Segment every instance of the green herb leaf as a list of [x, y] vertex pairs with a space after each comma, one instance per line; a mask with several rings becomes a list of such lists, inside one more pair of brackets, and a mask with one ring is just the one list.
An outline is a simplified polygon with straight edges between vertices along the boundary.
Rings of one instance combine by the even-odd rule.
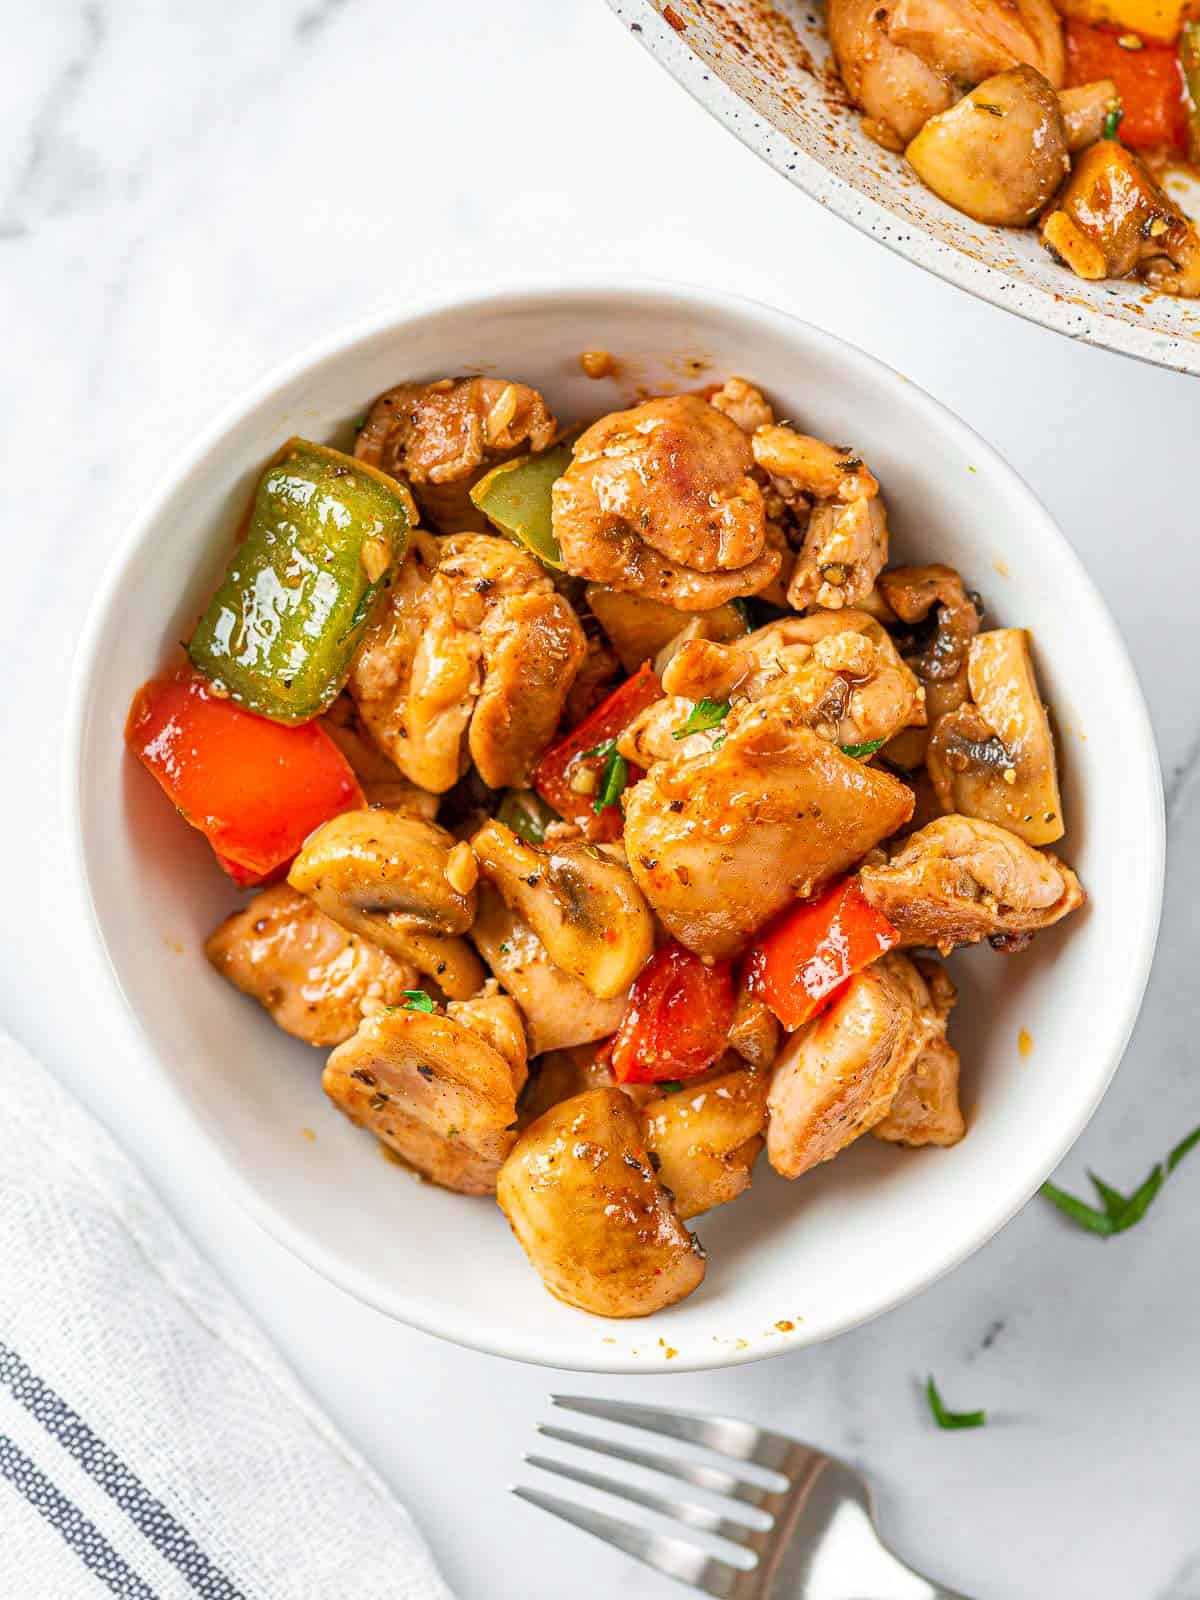
[[628, 782], [628, 763], [617, 751], [614, 742], [610, 740], [600, 783], [600, 788], [593, 806], [595, 814], [601, 813], [604, 809], [616, 806]]
[[1168, 1177], [1185, 1157], [1200, 1144], [1200, 1127], [1197, 1127], [1172, 1149], [1164, 1162], [1156, 1163], [1139, 1187], [1127, 1197], [1093, 1173], [1088, 1175], [1103, 1205], [1103, 1211], [1094, 1208], [1050, 1182], [1043, 1184], [1042, 1192], [1056, 1207], [1080, 1226], [1102, 1237], [1111, 1237], [1127, 1230], [1142, 1220], [1158, 1195]]
[[501, 943], [499, 947], [500, 954], [506, 955], [510, 953], [510, 946], [506, 943]]
[[717, 701], [704, 697], [693, 708], [683, 726], [672, 733], [673, 739], [680, 740], [694, 733], [707, 731], [719, 725], [730, 712], [730, 701]]
[[1083, 1228], [1104, 1237], [1111, 1236], [1115, 1229], [1114, 1219], [1107, 1212], [1096, 1209], [1050, 1182], [1045, 1182], [1042, 1187], [1042, 1193], [1061, 1211]]
[[1090, 1170], [1088, 1175], [1102, 1202], [1105, 1212], [1111, 1221], [1122, 1215], [1128, 1203], [1129, 1198], [1106, 1183]]
[[670, 1095], [676, 1094], [682, 1091], [683, 1085], [680, 1080], [663, 1080], [659, 1082], [658, 1087], [663, 1094]]
[[749, 628], [751, 624], [751, 615], [747, 601], [742, 597], [735, 597], [728, 602], [730, 606], [741, 618]]
[[956, 1430], [976, 1428], [986, 1425], [986, 1411], [981, 1409], [971, 1412], [952, 1412], [945, 1407], [933, 1377], [929, 1375], [926, 1386], [926, 1395], [931, 1412], [939, 1428], [946, 1430]]
[[1102, 138], [1113, 140], [1118, 139], [1118, 131], [1124, 116], [1124, 110], [1119, 106], [1113, 106], [1106, 114], [1102, 129]]
[[883, 738], [863, 743], [840, 746], [841, 751], [848, 756], [857, 759], [864, 759], [875, 753], [884, 743]]
[[527, 842], [537, 845], [545, 843], [546, 828], [557, 816], [534, 790], [510, 790], [505, 792], [496, 813], [496, 819]]
[[405, 997], [402, 1008], [421, 1012], [430, 1013], [435, 1012], [435, 1003], [429, 994], [421, 989], [412, 991], [404, 991]]
[[1197, 1127], [1170, 1151], [1166, 1164], [1167, 1175], [1171, 1173], [1188, 1154], [1200, 1144], [1200, 1127]]

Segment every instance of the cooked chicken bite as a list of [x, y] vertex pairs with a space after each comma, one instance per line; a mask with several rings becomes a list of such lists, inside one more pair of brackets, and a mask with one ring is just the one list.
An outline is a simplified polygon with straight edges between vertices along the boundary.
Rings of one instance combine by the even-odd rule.
[[553, 524], [569, 572], [613, 588], [632, 591], [685, 611], [708, 610], [731, 598], [758, 592], [772, 580], [782, 557], [766, 544], [766, 521], [761, 488], [753, 476], [750, 442], [737, 424], [695, 394], [660, 398], [601, 419], [579, 436], [569, 468], [553, 487]]
[[995, 824], [955, 814], [937, 819], [909, 837], [885, 865], [864, 864], [858, 878], [865, 896], [898, 928], [904, 946], [928, 945], [947, 952], [955, 946], [987, 938], [999, 948], [1020, 948], [1033, 933], [1054, 923], [1084, 904], [1085, 894], [1075, 874], [1052, 854], [1032, 848], [1015, 834]]
[[524, 385], [490, 377], [443, 379], [427, 384], [405, 383], [377, 397], [357, 437], [355, 455], [412, 486], [421, 511], [444, 533], [487, 529], [486, 518], [470, 504], [469, 489], [492, 466], [525, 450], [540, 451], [552, 444], [558, 427], [539, 392]]
[[589, 1089], [615, 1087], [609, 1057], [594, 1044], [585, 1044], [546, 1052], [531, 1063], [531, 1075], [521, 1095], [518, 1108], [521, 1129], [528, 1126], [552, 1107]]
[[899, 1087], [936, 1024], [928, 990], [916, 967], [905, 957], [889, 953], [849, 980], [831, 1006], [788, 1038], [779, 1055], [771, 1081], [768, 1103], [767, 1150], [771, 1165], [785, 1177], [794, 1178], [832, 1157], [887, 1116]]
[[487, 883], [480, 886], [477, 913], [471, 932], [472, 941], [504, 989], [517, 1001], [524, 1016], [533, 1056], [585, 1044], [614, 1034], [622, 1016], [626, 1000], [625, 991], [606, 999], [597, 998], [582, 982], [554, 962], [529, 924], [509, 908], [496, 890]]
[[570, 1305], [606, 1317], [642, 1317], [679, 1301], [698, 1288], [706, 1270], [703, 1249], [682, 1224], [670, 1197], [653, 1172], [638, 1115], [629, 1098], [616, 1088], [596, 1088], [555, 1105], [524, 1130], [501, 1169], [496, 1198], [549, 1292]]
[[343, 693], [320, 721], [321, 725], [337, 745], [353, 769], [369, 805], [380, 806], [432, 822], [437, 818], [438, 797], [410, 782], [365, 732], [351, 696]]
[[958, 1093], [960, 1061], [958, 1052], [945, 1037], [937, 1036], [924, 1046], [900, 1084], [886, 1116], [871, 1129], [873, 1136], [883, 1141], [917, 1147], [926, 1145], [951, 1146], [961, 1140], [966, 1131]]
[[926, 760], [942, 809], [996, 822], [1036, 847], [1059, 839], [1064, 831], [1053, 738], [1034, 672], [1028, 632], [1019, 628], [985, 631], [971, 642], [968, 659], [968, 682], [973, 699], [940, 720], [929, 741]]
[[227, 917], [206, 941], [205, 952], [213, 967], [244, 993], [261, 1002], [281, 1029], [316, 1046], [335, 1046], [352, 1035], [364, 1018], [389, 1005], [398, 1005], [417, 982], [416, 968], [395, 958], [358, 934], [348, 932], [285, 883], [261, 891], [242, 909]]
[[936, 69], [949, 74], [957, 82], [971, 87], [988, 77], [1024, 63], [1037, 70], [1056, 88], [1063, 83], [1065, 60], [1062, 21], [1050, 0], [891, 0], [885, 24], [892, 39]]
[[769, 1068], [775, 1062], [780, 1040], [780, 1026], [773, 1013], [750, 987], [743, 972], [738, 981], [734, 1015], [727, 1038], [728, 1047], [750, 1065], [762, 1069]]
[[815, 604], [832, 610], [853, 605], [870, 593], [888, 557], [887, 515], [882, 499], [878, 495], [847, 500], [821, 501], [814, 507], [805, 532], [804, 541], [787, 590], [788, 603], [799, 611]]
[[872, 136], [892, 150], [901, 150], [931, 116], [949, 107], [958, 95], [951, 74], [934, 67], [893, 38], [888, 26], [891, 8], [879, 5], [879, 0], [828, 0], [826, 12], [829, 37], [838, 71], [852, 100], [865, 111]]
[[838, 500], [848, 502], [875, 497], [878, 493], [879, 483], [852, 449], [839, 447], [798, 432], [787, 424], [761, 426], [752, 437], [752, 449], [756, 464], [771, 477], [788, 480], [797, 489], [817, 501]]
[[810, 729], [768, 712], [730, 730], [721, 748], [700, 756], [659, 762], [626, 795], [625, 845], [631, 870], [660, 920], [683, 945], [699, 954], [721, 958], [736, 954], [751, 934], [794, 897], [806, 897], [900, 827], [912, 810], [912, 792], [895, 777], [848, 757]]
[[342, 813], [311, 834], [288, 872], [290, 886], [311, 898], [330, 918], [429, 975], [449, 997], [464, 998], [477, 992], [485, 976], [476, 954], [461, 936], [475, 919], [475, 866], [468, 849], [437, 825], [382, 809]]
[[733, 376], [707, 395], [708, 402], [737, 424], [746, 434], [751, 435], [759, 428], [774, 423], [774, 410], [759, 389], [741, 377]]
[[1153, 180], [1138, 157], [1116, 139], [1101, 139], [1078, 155], [1071, 175], [1055, 207], [1044, 214], [1041, 224], [1042, 239], [1050, 250], [1078, 275], [1091, 281], [1135, 273], [1156, 290], [1181, 297], [1200, 297], [1200, 236], [1191, 222]]
[[534, 762], [551, 739], [588, 646], [579, 619], [538, 563], [504, 537], [467, 534], [418, 544], [400, 572], [383, 610], [372, 624], [352, 668], [348, 687], [373, 737], [409, 779], [435, 794], [453, 787], [473, 759], [486, 783], [495, 788], [526, 785]]
[[687, 1082], [677, 1093], [662, 1095], [643, 1106], [642, 1117], [650, 1159], [660, 1181], [672, 1194], [677, 1214], [685, 1221], [734, 1199], [750, 1185], [752, 1168], [762, 1148], [769, 1075], [738, 1064]]
[[651, 913], [627, 866], [587, 844], [570, 842], [542, 849], [526, 842], [493, 818], [477, 832], [471, 842], [482, 871], [514, 912], [528, 923], [555, 964], [579, 980], [594, 995], [604, 1000], [622, 994], [653, 952], [654, 932]]
[[517, 1008], [509, 998], [490, 993], [449, 1008], [446, 1014], [408, 1009], [386, 1010], [363, 1024], [355, 1035], [331, 1054], [322, 1079], [326, 1094], [352, 1122], [369, 1130], [408, 1165], [439, 1185], [473, 1195], [494, 1192], [498, 1170], [516, 1139], [516, 1100], [526, 1076], [524, 1037]]

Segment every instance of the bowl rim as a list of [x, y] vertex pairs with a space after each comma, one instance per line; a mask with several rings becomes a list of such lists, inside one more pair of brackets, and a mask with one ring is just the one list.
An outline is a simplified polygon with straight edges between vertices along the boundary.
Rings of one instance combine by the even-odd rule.
[[684, 36], [665, 21], [654, 0], [604, 0], [616, 19], [697, 103], [752, 152], [811, 199], [904, 260], [990, 304], [1069, 339], [1187, 375], [1200, 375], [1200, 338], [1173, 334], [1111, 316], [1090, 305], [1071, 309], [1068, 284], [1061, 295], [1021, 279], [932, 236], [917, 223], [899, 227], [896, 214], [826, 166], [750, 106], [689, 47]]
[[603, 277], [559, 273], [541, 278], [522, 276], [482, 291], [477, 286], [449, 285], [432, 294], [335, 329], [267, 372], [222, 409], [169, 463], [115, 545], [92, 601], [72, 663], [62, 778], [76, 908], [128, 1022], [126, 1033], [220, 1172], [226, 1190], [267, 1234], [329, 1282], [404, 1324], [474, 1350], [562, 1370], [644, 1375], [647, 1366], [620, 1349], [564, 1350], [557, 1356], [423, 1305], [420, 1296], [387, 1289], [312, 1240], [306, 1228], [273, 1202], [237, 1165], [193, 1109], [146, 1034], [110, 955], [88, 875], [82, 814], [85, 753], [91, 707], [90, 687], [107, 621], [124, 585], [127, 570], [149, 537], [174, 491], [223, 437], [305, 371], [385, 334], [397, 335], [424, 318], [454, 311], [476, 316], [601, 299], [659, 301], [701, 317], [718, 309], [765, 324], [788, 324], [906, 407], [914, 408], [1009, 479], [1072, 567], [1075, 582], [1091, 597], [1102, 645], [1114, 653], [1126, 678], [1136, 722], [1129, 732], [1130, 766], [1139, 773], [1152, 830], [1140, 925], [1125, 929], [1131, 948], [1125, 1004], [1092, 1093], [1076, 1110], [1046, 1172], [1025, 1176], [1001, 1192], [965, 1241], [936, 1266], [917, 1275], [904, 1290], [865, 1298], [857, 1310], [787, 1342], [756, 1342], [744, 1351], [720, 1346], [697, 1356], [682, 1352], [667, 1371], [700, 1371], [739, 1365], [829, 1339], [851, 1330], [918, 1295], [975, 1253], [1022, 1208], [1072, 1147], [1099, 1105], [1119, 1065], [1139, 1013], [1154, 954], [1165, 884], [1165, 817], [1162, 778], [1146, 703], [1131, 659], [1113, 617], [1074, 548], [1021, 475], [983, 438], [932, 395], [860, 348], [784, 310], [724, 289], [642, 275]]

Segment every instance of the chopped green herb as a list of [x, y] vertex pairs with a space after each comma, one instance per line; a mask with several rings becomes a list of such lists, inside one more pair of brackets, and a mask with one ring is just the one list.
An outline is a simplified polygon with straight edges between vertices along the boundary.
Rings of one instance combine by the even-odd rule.
[[435, 1012], [435, 1003], [429, 994], [421, 989], [413, 991], [404, 991], [405, 998], [401, 1008], [428, 1013]]
[[742, 597], [735, 597], [729, 603], [730, 607], [738, 614], [749, 628], [751, 624], [751, 615], [747, 601]]
[[668, 1095], [676, 1094], [682, 1091], [682, 1082], [678, 1080], [662, 1080], [658, 1086], [662, 1093]]
[[722, 748], [727, 738], [727, 734], [723, 732], [712, 741], [711, 749], [715, 751]]
[[1112, 107], [1107, 113], [1103, 122], [1102, 135], [1104, 139], [1114, 140], [1118, 139], [1118, 131], [1124, 116], [1124, 110], [1118, 105]]
[[356, 434], [362, 431], [366, 424], [367, 418], [365, 414], [357, 418], [354, 423], [354, 429]]
[[945, 1407], [933, 1377], [929, 1375], [926, 1385], [926, 1395], [931, 1412], [939, 1428], [946, 1430], [969, 1429], [984, 1426], [987, 1420], [986, 1411], [960, 1412], [950, 1411]]
[[615, 741], [609, 739], [586, 755], [604, 754], [604, 765], [601, 776], [599, 790], [593, 805], [594, 813], [599, 814], [605, 809], [616, 806], [628, 782], [628, 763], [617, 751]]
[[867, 758], [876, 752], [884, 743], [883, 738], [858, 744], [843, 745], [839, 747], [843, 753], [852, 758], [863, 759]]
[[704, 697], [693, 708], [683, 726], [672, 733], [673, 739], [679, 740], [693, 733], [707, 731], [719, 725], [729, 713], [731, 704], [727, 701], [717, 701]]
[[497, 820], [528, 843], [539, 845], [545, 842], [546, 829], [557, 817], [534, 790], [507, 790], [503, 796], [496, 813]]
[[1167, 1178], [1187, 1155], [1200, 1144], [1200, 1127], [1197, 1127], [1170, 1151], [1165, 1161], [1157, 1163], [1136, 1190], [1127, 1196], [1090, 1172], [1088, 1176], [1100, 1200], [1102, 1209], [1093, 1206], [1049, 1182], [1042, 1185], [1042, 1193], [1064, 1214], [1082, 1228], [1105, 1238], [1124, 1232], [1142, 1220], [1156, 1198]]
[[501, 943], [499, 947], [500, 954], [507, 955], [510, 953], [510, 946], [506, 943]]

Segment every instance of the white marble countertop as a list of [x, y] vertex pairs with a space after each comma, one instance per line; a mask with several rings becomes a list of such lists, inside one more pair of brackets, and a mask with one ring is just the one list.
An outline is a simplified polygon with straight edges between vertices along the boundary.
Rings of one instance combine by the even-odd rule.
[[[892, 256], [790, 190], [704, 115], [623, 33], [599, 0], [394, 6], [383, 0], [220, 0], [203, 7], [45, 0], [4, 30], [0, 138], [5, 523], [0, 655], [4, 667], [5, 819], [13, 846], [0, 937], [0, 1017], [104, 1117], [334, 1417], [409, 1502], [463, 1600], [562, 1600], [563, 1596], [667, 1597], [673, 1586], [505, 1496], [549, 1389], [593, 1391], [767, 1418], [870, 1468], [897, 1548], [979, 1600], [1200, 1598], [1200, 1511], [1197, 1496], [1200, 1166], [1183, 1170], [1143, 1226], [1109, 1243], [1078, 1233], [1038, 1200], [967, 1264], [914, 1303], [833, 1344], [723, 1374], [592, 1381], [498, 1363], [396, 1326], [329, 1287], [240, 1217], [209, 1158], [115, 1031], [94, 1027], [102, 977], [64, 913], [70, 864], [61, 812], [61, 733], [71, 650], [112, 544], [166, 460], [243, 387], [317, 335], [449, 279], [476, 286], [498, 271], [647, 270], [740, 290], [785, 306], [874, 352], [947, 403], [1001, 448], [1047, 502], [1099, 583], [1127, 638], [1152, 708], [1169, 793], [1171, 864], [1160, 953], [1140, 1025], [1113, 1091], [1063, 1170], [1070, 1184], [1090, 1165], [1124, 1186], [1200, 1118], [1194, 892], [1200, 894], [1200, 703], [1195, 692], [1199, 388], [1191, 381], [1073, 344], [974, 301]], [[989, 1428], [955, 1436], [931, 1428], [917, 1386], [934, 1369], [951, 1403], [990, 1408]]]

